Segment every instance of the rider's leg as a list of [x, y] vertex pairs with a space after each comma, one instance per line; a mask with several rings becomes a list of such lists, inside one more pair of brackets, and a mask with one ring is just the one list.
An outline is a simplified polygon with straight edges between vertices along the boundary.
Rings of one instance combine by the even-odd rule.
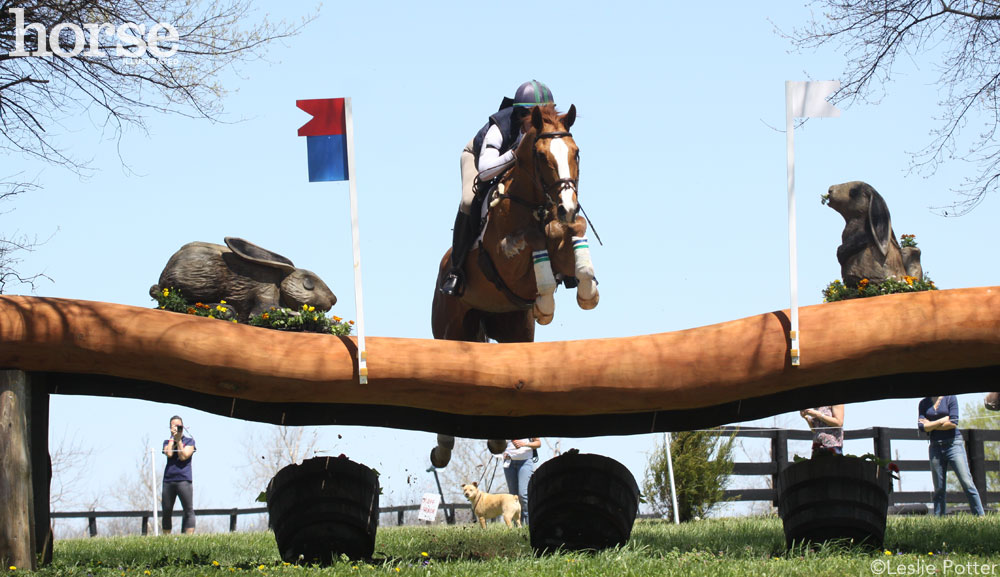
[[441, 290], [444, 294], [452, 296], [460, 296], [464, 291], [464, 274], [462, 268], [466, 254], [474, 241], [474, 225], [475, 221], [471, 214], [471, 207], [474, 197], [474, 184], [477, 173], [472, 139], [461, 153], [462, 200], [458, 214], [456, 218], [453, 233], [453, 244], [448, 273], [442, 283]]
[[473, 219], [469, 214], [459, 211], [454, 224], [452, 253], [449, 262], [449, 270], [443, 282], [441, 290], [444, 294], [451, 296], [461, 296], [464, 291], [464, 275], [463, 266], [466, 255], [474, 240]]

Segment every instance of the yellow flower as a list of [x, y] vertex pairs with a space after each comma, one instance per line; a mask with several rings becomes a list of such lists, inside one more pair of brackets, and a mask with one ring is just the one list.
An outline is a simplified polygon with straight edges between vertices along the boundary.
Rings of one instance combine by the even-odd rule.
[[428, 557], [429, 556], [427, 552], [421, 552], [421, 556], [426, 557]]
[[18, 568], [16, 566], [12, 565], [9, 568], [10, 571], [14, 571]]
[[220, 564], [217, 560], [213, 560], [212, 563], [213, 566], [218, 567]]
[[891, 556], [892, 554], [893, 553], [889, 550], [885, 550], [885, 555]]
[[303, 304], [302, 308], [304, 308], [302, 309], [308, 311], [308, 306], [307, 304]]
[[313, 312], [315, 311], [315, 307], [313, 306], [309, 306], [307, 310], [309, 312]]
[[396, 572], [400, 572], [401, 571], [399, 567], [396, 567], [395, 570]]
[[169, 296], [169, 290], [168, 288], [164, 288], [162, 291], [162, 295], [165, 297]]
[[226, 304], [226, 301], [225, 300], [221, 300], [220, 303], [222, 304]]
[[290, 563], [288, 562], [283, 562], [282, 566], [290, 566]]
[[144, 575], [151, 575], [151, 572], [149, 570], [145, 570], [144, 573]]
[[314, 321], [318, 321], [318, 315], [313, 315], [312, 320]]

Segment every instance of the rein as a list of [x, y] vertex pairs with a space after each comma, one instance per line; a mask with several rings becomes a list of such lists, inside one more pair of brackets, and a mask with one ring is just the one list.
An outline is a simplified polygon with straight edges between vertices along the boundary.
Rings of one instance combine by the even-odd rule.
[[[537, 169], [538, 162], [542, 155], [535, 149], [535, 186], [542, 191], [545, 200], [545, 204], [538, 204], [504, 192], [502, 183], [488, 199], [488, 211], [492, 210], [499, 202], [506, 199], [530, 209], [533, 217], [542, 227], [552, 215], [551, 207], [559, 205], [557, 199], [552, 196], [553, 189], [558, 195], [566, 190], [571, 190], [576, 194], [578, 185], [577, 179], [567, 178], [557, 180], [547, 186], [542, 182]], [[514, 293], [505, 283], [487, 250], [481, 250], [479, 254], [479, 265], [484, 275], [514, 305], [522, 309], [530, 309], [534, 304], [534, 299], [525, 299]], [[569, 131], [554, 131], [540, 133], [535, 137], [536, 141], [542, 139], [555, 139], [573, 136]], [[500, 177], [501, 182], [504, 176], [514, 170], [514, 165]]]

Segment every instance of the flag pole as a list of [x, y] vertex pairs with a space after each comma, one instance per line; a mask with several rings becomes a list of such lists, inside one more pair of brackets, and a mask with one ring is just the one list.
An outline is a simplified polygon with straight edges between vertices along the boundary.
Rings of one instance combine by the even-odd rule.
[[359, 224], [358, 214], [353, 142], [353, 127], [352, 102], [350, 97], [346, 97], [344, 106], [345, 110], [345, 128], [351, 219], [353, 254], [353, 263], [355, 286], [355, 298], [358, 338], [358, 371], [360, 384], [368, 384], [367, 354], [365, 340], [365, 328], [363, 308], [363, 298], [361, 274]]
[[792, 82], [786, 80], [786, 150], [787, 172], [788, 222], [790, 282], [790, 327], [789, 336], [790, 342], [791, 366], [800, 366], [799, 346], [798, 286], [797, 277], [797, 241], [795, 187], [794, 162], [794, 122]]

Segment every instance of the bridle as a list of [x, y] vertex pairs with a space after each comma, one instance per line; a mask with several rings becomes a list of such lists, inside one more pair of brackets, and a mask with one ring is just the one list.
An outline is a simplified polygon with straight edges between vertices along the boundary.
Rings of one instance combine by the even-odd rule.
[[[537, 204], [521, 198], [512, 196], [504, 192], [495, 192], [490, 200], [491, 207], [501, 200], [508, 199], [529, 208], [535, 220], [544, 224], [552, 214], [550, 208], [559, 204], [558, 195], [567, 190], [571, 190], [578, 195], [578, 180], [571, 178], [558, 179], [547, 185], [542, 181], [537, 167], [545, 158], [538, 150], [534, 150], [536, 187], [542, 191], [546, 204]], [[569, 131], [554, 131], [540, 133], [535, 137], [536, 141], [543, 139], [555, 139], [573, 136]]]
[[[535, 174], [538, 187], [542, 190], [543, 194], [551, 205], [559, 205], [558, 196], [570, 189], [574, 194], [578, 194], [578, 179], [566, 178], [556, 180], [548, 185], [545, 185], [542, 181], [538, 169], [539, 161], [544, 159], [542, 154], [537, 149], [534, 150], [536, 167]], [[536, 140], [549, 139], [572, 138], [572, 134], [567, 131], [555, 131], [551, 132], [544, 132], [536, 136]], [[557, 195], [553, 198], [553, 192]]]

